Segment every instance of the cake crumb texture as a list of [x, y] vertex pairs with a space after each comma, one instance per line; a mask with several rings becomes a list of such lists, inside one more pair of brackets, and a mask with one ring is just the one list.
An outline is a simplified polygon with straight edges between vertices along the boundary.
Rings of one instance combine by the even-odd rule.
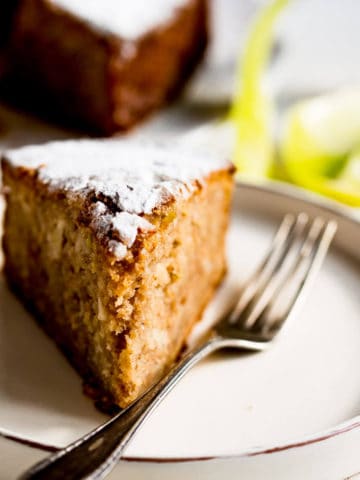
[[[174, 182], [171, 196], [161, 197], [147, 211], [144, 206], [133, 212], [124, 210], [121, 202], [116, 203], [115, 181], [111, 188], [113, 196], [103, 195], [110, 169], [115, 174], [133, 165], [133, 183], [144, 174], [136, 166], [136, 153], [120, 142], [117, 147], [119, 162], [117, 170], [107, 159], [107, 149], [103, 148], [104, 162], [99, 158], [102, 170], [73, 177], [71, 183], [65, 173], [55, 175], [52, 145], [35, 147], [43, 150], [14, 151], [7, 154], [2, 163], [3, 177], [7, 192], [4, 239], [5, 273], [9, 283], [26, 305], [34, 311], [38, 321], [63, 351], [86, 380], [97, 385], [102, 395], [124, 408], [163, 374], [179, 353], [191, 328], [200, 317], [226, 270], [225, 241], [233, 181], [231, 168], [228, 163], [192, 157], [193, 173], [184, 174], [189, 157], [185, 161], [181, 176], [168, 150], [166, 154], [168, 158], [166, 182]], [[124, 228], [116, 222], [125, 215], [126, 228], [135, 221], [136, 235], [118, 236]], [[103, 181], [103, 188], [96, 192], [92, 183], [84, 182], [84, 178]], [[158, 166], [152, 165], [148, 188], [159, 180], [153, 172]], [[155, 152], [145, 146], [142, 153], [151, 163]], [[107, 226], [105, 230], [99, 221], [102, 217]], [[76, 151], [76, 145], [66, 147]], [[116, 249], [122, 250], [118, 256]]]

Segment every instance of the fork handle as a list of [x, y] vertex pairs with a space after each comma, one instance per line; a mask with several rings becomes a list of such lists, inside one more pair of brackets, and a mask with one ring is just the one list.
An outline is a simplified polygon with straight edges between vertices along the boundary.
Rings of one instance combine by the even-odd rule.
[[219, 348], [220, 344], [215, 336], [205, 340], [179, 360], [172, 368], [167, 375], [152, 387], [141, 397], [107, 422], [68, 446], [36, 464], [22, 475], [19, 480], [61, 480], [65, 478], [69, 480], [78, 480], [82, 479], [97, 480], [103, 479], [114, 467], [121, 457], [125, 448], [137, 430], [147, 417], [159, 404], [191, 367], [210, 353]]

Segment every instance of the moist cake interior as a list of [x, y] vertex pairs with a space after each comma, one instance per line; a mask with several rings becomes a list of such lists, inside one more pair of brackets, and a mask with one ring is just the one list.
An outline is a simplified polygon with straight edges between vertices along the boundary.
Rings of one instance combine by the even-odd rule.
[[2, 162], [7, 198], [4, 241], [5, 271], [9, 283], [83, 376], [86, 382], [96, 386], [96, 390], [102, 399], [125, 407], [164, 372], [179, 353], [190, 330], [210, 300], [226, 269], [225, 254], [225, 238], [233, 180], [233, 168], [228, 162], [193, 153], [175, 145], [138, 144], [127, 141], [84, 141], [57, 142], [41, 146], [26, 147], [8, 152]]

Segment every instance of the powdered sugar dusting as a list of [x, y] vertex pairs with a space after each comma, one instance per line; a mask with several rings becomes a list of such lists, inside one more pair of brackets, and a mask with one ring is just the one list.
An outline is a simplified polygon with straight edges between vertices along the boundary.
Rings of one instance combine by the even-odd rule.
[[116, 257], [119, 259], [121, 259], [125, 257], [127, 253], [127, 247], [122, 243], [114, 240], [110, 240], [108, 243], [108, 247], [110, 252]]
[[116, 257], [123, 258], [126, 254], [126, 249], [133, 245], [139, 232], [150, 231], [155, 228], [142, 215], [152, 213], [154, 209], [173, 198], [189, 196], [211, 172], [230, 167], [227, 161], [201, 154], [192, 152], [177, 144], [170, 145], [138, 142], [123, 140], [81, 140], [77, 141], [53, 142], [40, 146], [29, 146], [6, 152], [6, 158], [12, 165], [35, 169], [39, 178], [51, 188], [87, 196], [92, 195], [96, 200], [93, 206], [93, 224], [99, 235], [106, 236], [111, 232], [112, 239], [108, 247]]
[[61, 8], [76, 16], [100, 31], [106, 31], [126, 39], [133, 40], [162, 25], [171, 20], [176, 10], [189, 3], [188, 0], [49, 0], [52, 4]]
[[[92, 224], [102, 235], [106, 235], [110, 232], [116, 233], [117, 238], [117, 243], [121, 242], [124, 245], [129, 248], [133, 245], [139, 232], [144, 231], [150, 231], [154, 230], [154, 226], [145, 219], [135, 214], [131, 214], [127, 212], [118, 212], [114, 214], [107, 213], [105, 208], [102, 213], [95, 216]], [[97, 205], [101, 204], [101, 202], [97, 202]], [[98, 208], [96, 212], [100, 212]]]

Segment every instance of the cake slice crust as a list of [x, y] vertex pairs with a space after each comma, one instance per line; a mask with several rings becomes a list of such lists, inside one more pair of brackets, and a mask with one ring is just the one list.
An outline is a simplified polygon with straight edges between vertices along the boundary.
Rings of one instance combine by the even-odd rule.
[[[168, 152], [157, 155], [157, 146], [150, 155], [146, 147], [139, 149], [145, 160], [137, 164], [134, 153], [127, 142], [114, 142], [110, 149], [114, 149], [126, 171], [126, 187], [130, 193], [140, 189], [134, 197], [120, 191], [123, 184], [109, 183], [108, 177], [124, 179], [100, 142], [99, 151], [104, 150], [105, 173], [95, 169], [86, 176], [79, 176], [74, 166], [75, 176], [67, 177], [65, 149], [71, 151], [70, 158], [82, 157], [72, 142], [64, 142], [58, 147], [35, 147], [33, 151], [10, 152], [2, 162], [4, 183], [8, 192], [4, 234], [5, 275], [22, 300], [35, 311], [38, 321], [66, 354], [87, 382], [97, 386], [103, 396], [123, 408], [138, 396], [167, 369], [179, 353], [189, 332], [208, 303], [225, 272], [225, 239], [232, 186], [232, 168], [225, 162], [197, 166], [196, 157], [190, 159], [179, 169], [177, 155], [172, 162]], [[150, 165], [145, 176], [135, 168], [148, 161]], [[56, 150], [55, 159], [62, 158], [62, 168], [50, 159]], [[86, 150], [93, 147], [86, 142]]]

